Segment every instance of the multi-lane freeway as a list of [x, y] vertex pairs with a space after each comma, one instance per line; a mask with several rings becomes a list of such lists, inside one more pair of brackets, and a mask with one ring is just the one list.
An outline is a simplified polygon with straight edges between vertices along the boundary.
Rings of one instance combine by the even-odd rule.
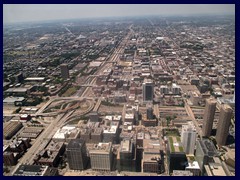
[[130, 28], [132, 28], [132, 25], [130, 25], [129, 28], [130, 31], [129, 32], [126, 36], [126, 37], [122, 39], [122, 40], [118, 45], [114, 51], [110, 54], [109, 55], [106, 59], [104, 63], [103, 63], [101, 67], [99, 67], [97, 71], [92, 75], [88, 77], [83, 86], [87, 86], [79, 89], [75, 95], [76, 96], [80, 97], [85, 96], [87, 96], [88, 91], [89, 93], [89, 88], [90, 88], [95, 85], [96, 79], [104, 70], [112, 67], [114, 62], [117, 62], [118, 58], [119, 60], [119, 55], [123, 53], [125, 45], [126, 45], [130, 37], [133, 33], [134, 31]]
[[20, 164], [33, 164], [33, 160], [37, 152], [40, 152], [38, 151], [45, 148], [45, 147], [48, 143], [50, 137], [52, 137], [59, 127], [59, 125], [60, 125], [65, 122], [66, 118], [67, 118], [74, 112], [70, 112], [66, 114], [59, 114], [49, 125], [40, 135], [35, 141], [31, 148], [28, 149], [28, 150], [24, 155], [19, 161], [17, 166], [16, 167], [13, 171], [14, 173], [16, 169], [17, 169]]
[[[41, 107], [35, 115], [42, 115], [44, 110], [45, 109], [53, 102], [57, 100], [66, 100], [73, 99], [75, 100], [82, 99], [87, 96], [90, 87], [95, 84], [96, 80], [96, 77], [101, 74], [104, 70], [112, 67], [113, 63], [117, 61], [119, 58], [119, 54], [123, 53], [124, 47], [133, 31], [130, 26], [129, 28], [130, 30], [126, 37], [119, 43], [117, 47], [112, 54], [109, 55], [106, 60], [100, 68], [95, 72], [94, 76], [89, 76], [85, 83], [87, 83], [87, 87], [84, 87], [79, 90], [75, 95], [71, 97], [67, 97], [63, 98], [59, 97], [50, 99], [46, 104]], [[28, 150], [23, 157], [19, 160], [18, 164], [14, 170], [13, 172], [16, 172], [15, 171], [20, 164], [32, 164], [34, 158], [36, 154], [39, 150], [44, 149], [47, 144], [59, 127], [60, 127], [70, 118], [74, 111], [74, 110], [70, 111], [64, 112], [58, 114], [57, 116], [40, 135], [35, 141], [31, 148], [28, 149]], [[97, 102], [97, 107], [99, 107], [101, 100]]]

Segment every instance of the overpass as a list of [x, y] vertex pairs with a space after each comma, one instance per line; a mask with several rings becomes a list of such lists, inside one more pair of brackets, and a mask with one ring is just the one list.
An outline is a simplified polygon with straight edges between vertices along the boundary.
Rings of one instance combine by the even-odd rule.
[[97, 102], [93, 110], [94, 111], [96, 112], [96, 110], [97, 112], [100, 106], [102, 101], [102, 97], [100, 97]]
[[97, 85], [89, 84], [82, 84], [84, 85], [80, 85], [80, 87], [99, 87]]

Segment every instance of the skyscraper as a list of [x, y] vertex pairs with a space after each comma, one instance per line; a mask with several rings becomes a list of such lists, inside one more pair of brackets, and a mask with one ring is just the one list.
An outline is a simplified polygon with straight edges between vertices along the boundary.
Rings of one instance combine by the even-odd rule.
[[229, 105], [225, 104], [223, 104], [220, 109], [220, 111], [218, 123], [217, 127], [216, 140], [218, 145], [224, 145], [226, 144], [227, 136], [228, 138], [229, 128], [233, 111], [231, 107]]
[[143, 102], [149, 102], [153, 100], [154, 88], [153, 82], [149, 79], [145, 79], [143, 85]]
[[86, 168], [88, 161], [87, 153], [86, 148], [85, 141], [81, 139], [72, 139], [68, 144], [67, 148], [66, 149], [67, 157], [69, 165], [69, 168], [75, 170], [82, 170]]
[[66, 64], [61, 64], [60, 67], [61, 71], [61, 75], [63, 79], [68, 79], [69, 77], [69, 72], [68, 65]]
[[94, 170], [106, 171], [110, 171], [112, 170], [113, 156], [112, 147], [112, 143], [110, 142], [108, 143], [100, 143], [95, 145], [94, 148], [89, 150], [89, 152], [91, 163], [91, 168]]
[[213, 161], [213, 157], [218, 156], [218, 153], [213, 143], [208, 139], [204, 139], [200, 140], [197, 140], [196, 143], [196, 150], [195, 157], [198, 163], [201, 170], [202, 174], [204, 173], [204, 165], [208, 164], [208, 163]]
[[206, 104], [204, 112], [203, 121], [202, 135], [206, 137], [210, 136], [211, 134], [213, 123], [216, 107], [216, 100], [211, 98], [206, 100]]
[[187, 124], [189, 125], [183, 125], [182, 128], [181, 136], [181, 140], [184, 150], [186, 154], [194, 154], [194, 151], [196, 139], [196, 130], [193, 124], [191, 123]]
[[147, 119], [153, 119], [153, 109], [151, 105], [148, 105], [147, 108]]
[[136, 155], [135, 150], [134, 144], [130, 141], [132, 140], [124, 139], [121, 143], [119, 153], [119, 159], [117, 165], [118, 163], [118, 170], [121, 171], [136, 171], [135, 162], [136, 161], [135, 156]]
[[179, 136], [168, 136], [167, 152], [168, 156], [168, 161], [169, 173], [172, 173], [174, 169], [175, 170], [185, 170], [186, 166], [188, 165], [188, 161], [185, 153]]

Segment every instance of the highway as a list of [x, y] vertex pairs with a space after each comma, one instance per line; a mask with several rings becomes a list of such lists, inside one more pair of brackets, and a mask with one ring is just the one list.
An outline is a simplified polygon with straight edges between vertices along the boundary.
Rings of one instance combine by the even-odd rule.
[[18, 164], [12, 172], [15, 172], [19, 165], [24, 164], [33, 164], [33, 160], [35, 156], [36, 153], [40, 151], [38, 150], [44, 149], [46, 145], [47, 145], [49, 140], [54, 134], [62, 123], [65, 122], [66, 118], [67, 118], [74, 112], [70, 112], [66, 114], [59, 114], [51, 123], [39, 136], [35, 141], [34, 143], [28, 150], [20, 160], [18, 163]]
[[132, 36], [133, 30], [131, 29], [132, 25], [130, 25], [129, 28], [130, 31], [125, 38], [123, 38], [121, 42], [120, 42], [112, 53], [108, 55], [108, 56], [103, 64], [98, 69], [93, 75], [89, 76], [85, 82], [85, 85], [82, 86], [87, 86], [79, 89], [75, 95], [76, 96], [80, 97], [85, 96], [87, 96], [88, 91], [89, 93], [89, 88], [90, 88], [95, 85], [96, 79], [99, 75], [101, 75], [104, 70], [112, 67], [114, 62], [118, 62], [117, 61], [119, 58], [119, 54], [123, 53], [124, 49], [125, 46], [129, 38], [131, 34]]
[[[65, 120], [69, 120], [74, 111], [73, 109], [72, 111], [68, 112], [58, 113], [57, 117], [52, 121], [49, 125], [39, 136], [35, 141], [33, 145], [28, 150], [24, 155], [19, 161], [18, 164], [12, 172], [13, 172], [17, 169], [20, 164], [33, 164], [33, 160], [35, 156], [36, 153], [45, 148], [49, 141], [57, 130], [60, 127], [67, 121]], [[130, 31], [126, 37], [120, 42], [118, 46], [115, 50], [107, 59], [104, 63], [95, 73], [96, 77], [89, 77], [88, 78], [86, 82], [88, 83], [86, 84], [94, 85], [96, 81], [96, 78], [99, 75], [106, 69], [111, 67], [112, 65], [113, 64], [108, 62], [115, 62], [118, 60], [119, 54], [123, 52], [125, 44], [126, 44], [129, 38], [132, 33], [132, 29]], [[38, 111], [35, 115], [42, 115], [45, 113], [42, 113], [44, 109], [48, 107], [53, 101], [62, 100], [66, 100], [73, 99], [78, 100], [82, 99], [86, 97], [90, 87], [83, 87], [86, 89], [81, 89], [72, 97], [61, 98], [61, 97], [51, 99], [44, 105]], [[101, 103], [101, 98], [96, 104], [95, 108], [99, 107]], [[131, 25], [129, 28], [131, 29]]]

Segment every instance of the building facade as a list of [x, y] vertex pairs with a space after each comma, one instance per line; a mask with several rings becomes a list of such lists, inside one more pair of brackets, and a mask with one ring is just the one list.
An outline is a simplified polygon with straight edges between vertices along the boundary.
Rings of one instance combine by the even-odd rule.
[[104, 171], [111, 171], [112, 169], [113, 158], [112, 147], [112, 143], [98, 143], [100, 144], [96, 144], [93, 149], [89, 150], [90, 159], [91, 163], [91, 167], [93, 170]]
[[127, 139], [125, 139], [121, 142], [120, 151], [119, 149], [118, 169], [120, 171], [136, 171], [135, 158], [136, 152], [135, 154], [135, 149], [134, 145], [131, 140]]
[[217, 156], [218, 154], [216, 149], [214, 145], [210, 140], [206, 139], [201, 139], [203, 140], [197, 140], [196, 143], [196, 150], [195, 157], [199, 165], [201, 172], [201, 174], [204, 174], [204, 165], [208, 164], [209, 162], [213, 162], [213, 157]]
[[181, 140], [184, 150], [186, 154], [194, 154], [195, 145], [196, 139], [196, 130], [193, 124], [191, 123], [187, 124], [189, 125], [183, 125], [182, 127]]
[[219, 121], [218, 121], [216, 137], [217, 144], [221, 146], [226, 144], [227, 139], [229, 132], [229, 128], [231, 121], [231, 119], [233, 111], [231, 107], [229, 105], [223, 104], [221, 107], [219, 117]]
[[181, 142], [180, 137], [169, 136], [168, 138], [167, 151], [168, 157], [168, 161], [169, 173], [172, 173], [174, 169], [175, 170], [185, 170], [186, 167], [188, 163], [188, 161], [182, 145]]
[[68, 144], [67, 148], [66, 149], [67, 157], [69, 165], [69, 168], [75, 170], [82, 170], [86, 168], [88, 163], [87, 151], [86, 148], [85, 141], [81, 139], [72, 139]]
[[154, 88], [153, 82], [151, 80], [145, 79], [143, 85], [143, 102], [151, 102], [153, 100]]
[[217, 104], [216, 100], [212, 99], [207, 99], [206, 102], [205, 110], [204, 111], [203, 122], [202, 135], [206, 137], [209, 137], [211, 134], [213, 123], [216, 107], [216, 102]]

